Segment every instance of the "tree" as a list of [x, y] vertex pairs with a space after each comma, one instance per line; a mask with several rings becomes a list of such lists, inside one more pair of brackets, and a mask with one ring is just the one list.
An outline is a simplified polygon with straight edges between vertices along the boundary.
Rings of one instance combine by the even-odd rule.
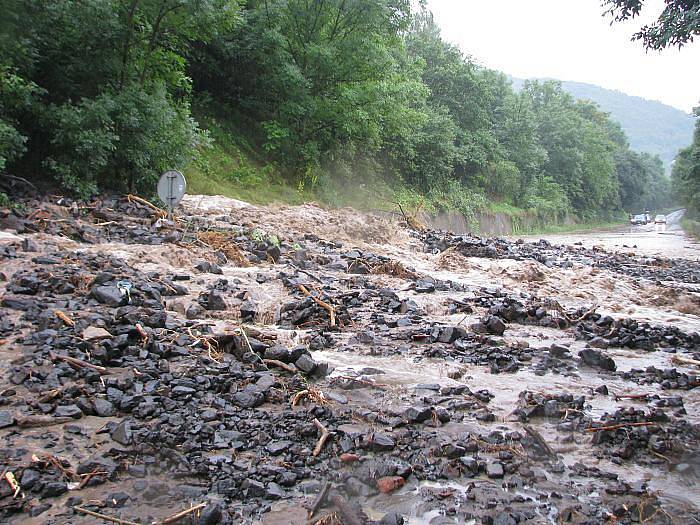
[[[700, 0], [665, 0], [666, 5], [660, 16], [653, 24], [642, 27], [640, 31], [633, 35], [633, 40], [641, 40], [647, 49], [661, 50], [669, 46], [682, 46], [693, 41], [694, 36], [700, 34]], [[643, 7], [644, 0], [604, 0], [603, 5], [608, 7], [606, 13], [612, 16], [614, 21], [619, 22], [634, 18], [639, 15]]]
[[694, 113], [697, 119], [695, 129], [693, 142], [690, 146], [680, 151], [674, 163], [672, 174], [672, 179], [674, 190], [680, 201], [686, 205], [693, 212], [700, 213], [700, 106], [695, 108]]

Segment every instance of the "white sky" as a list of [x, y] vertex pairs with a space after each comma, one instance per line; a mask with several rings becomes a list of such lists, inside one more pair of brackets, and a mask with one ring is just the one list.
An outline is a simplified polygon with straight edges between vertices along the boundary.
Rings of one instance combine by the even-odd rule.
[[589, 83], [654, 100], [658, 100], [688, 112], [700, 103], [700, 38], [680, 49], [670, 48], [661, 52], [645, 51], [640, 41], [630, 42], [631, 36], [639, 27], [655, 19], [663, 8], [664, 0], [646, 0], [640, 17], [631, 22], [610, 25], [610, 18], [602, 16], [601, 0], [428, 0], [428, 7], [433, 13], [444, 39], [456, 45], [482, 65], [521, 78], [545, 77]]

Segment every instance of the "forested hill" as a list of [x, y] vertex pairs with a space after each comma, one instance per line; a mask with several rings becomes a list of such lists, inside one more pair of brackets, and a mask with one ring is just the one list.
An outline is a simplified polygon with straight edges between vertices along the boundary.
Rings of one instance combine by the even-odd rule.
[[[627, 136], [633, 150], [645, 152], [659, 156], [668, 170], [680, 149], [685, 148], [693, 139], [694, 117], [678, 109], [659, 102], [625, 94], [619, 91], [581, 82], [561, 81], [563, 89], [578, 99], [587, 99], [596, 103], [615, 120], [620, 123]], [[512, 78], [514, 87], [519, 90], [525, 82], [520, 79]]]

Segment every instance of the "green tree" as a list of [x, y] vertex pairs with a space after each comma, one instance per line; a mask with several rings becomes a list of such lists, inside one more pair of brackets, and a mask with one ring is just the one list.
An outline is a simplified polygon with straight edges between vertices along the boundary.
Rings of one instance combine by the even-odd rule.
[[[645, 26], [638, 32], [633, 35], [633, 40], [641, 40], [647, 49], [661, 50], [669, 46], [682, 46], [693, 41], [694, 36], [700, 34], [700, 0], [666, 0], [664, 9], [657, 20], [650, 25]], [[611, 15], [616, 22], [623, 21], [634, 18], [639, 15], [643, 7], [644, 0], [604, 0], [603, 5], [607, 7], [606, 14]]]

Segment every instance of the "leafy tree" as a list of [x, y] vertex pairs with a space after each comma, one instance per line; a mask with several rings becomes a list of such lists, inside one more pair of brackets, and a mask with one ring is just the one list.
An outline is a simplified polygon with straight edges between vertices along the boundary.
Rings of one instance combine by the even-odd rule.
[[[666, 0], [664, 10], [656, 21], [650, 25], [644, 27], [638, 32], [633, 35], [633, 40], [641, 40], [647, 49], [661, 50], [667, 47], [676, 45], [680, 47], [693, 41], [694, 36], [700, 34], [700, 0]], [[618, 22], [634, 18], [639, 15], [643, 7], [644, 0], [604, 0], [603, 5], [608, 7], [606, 14], [612, 15], [613, 19]]]
[[680, 151], [675, 161], [672, 173], [672, 178], [674, 189], [680, 201], [696, 214], [700, 212], [700, 106], [694, 109], [694, 113], [697, 118], [693, 141], [690, 146]]

